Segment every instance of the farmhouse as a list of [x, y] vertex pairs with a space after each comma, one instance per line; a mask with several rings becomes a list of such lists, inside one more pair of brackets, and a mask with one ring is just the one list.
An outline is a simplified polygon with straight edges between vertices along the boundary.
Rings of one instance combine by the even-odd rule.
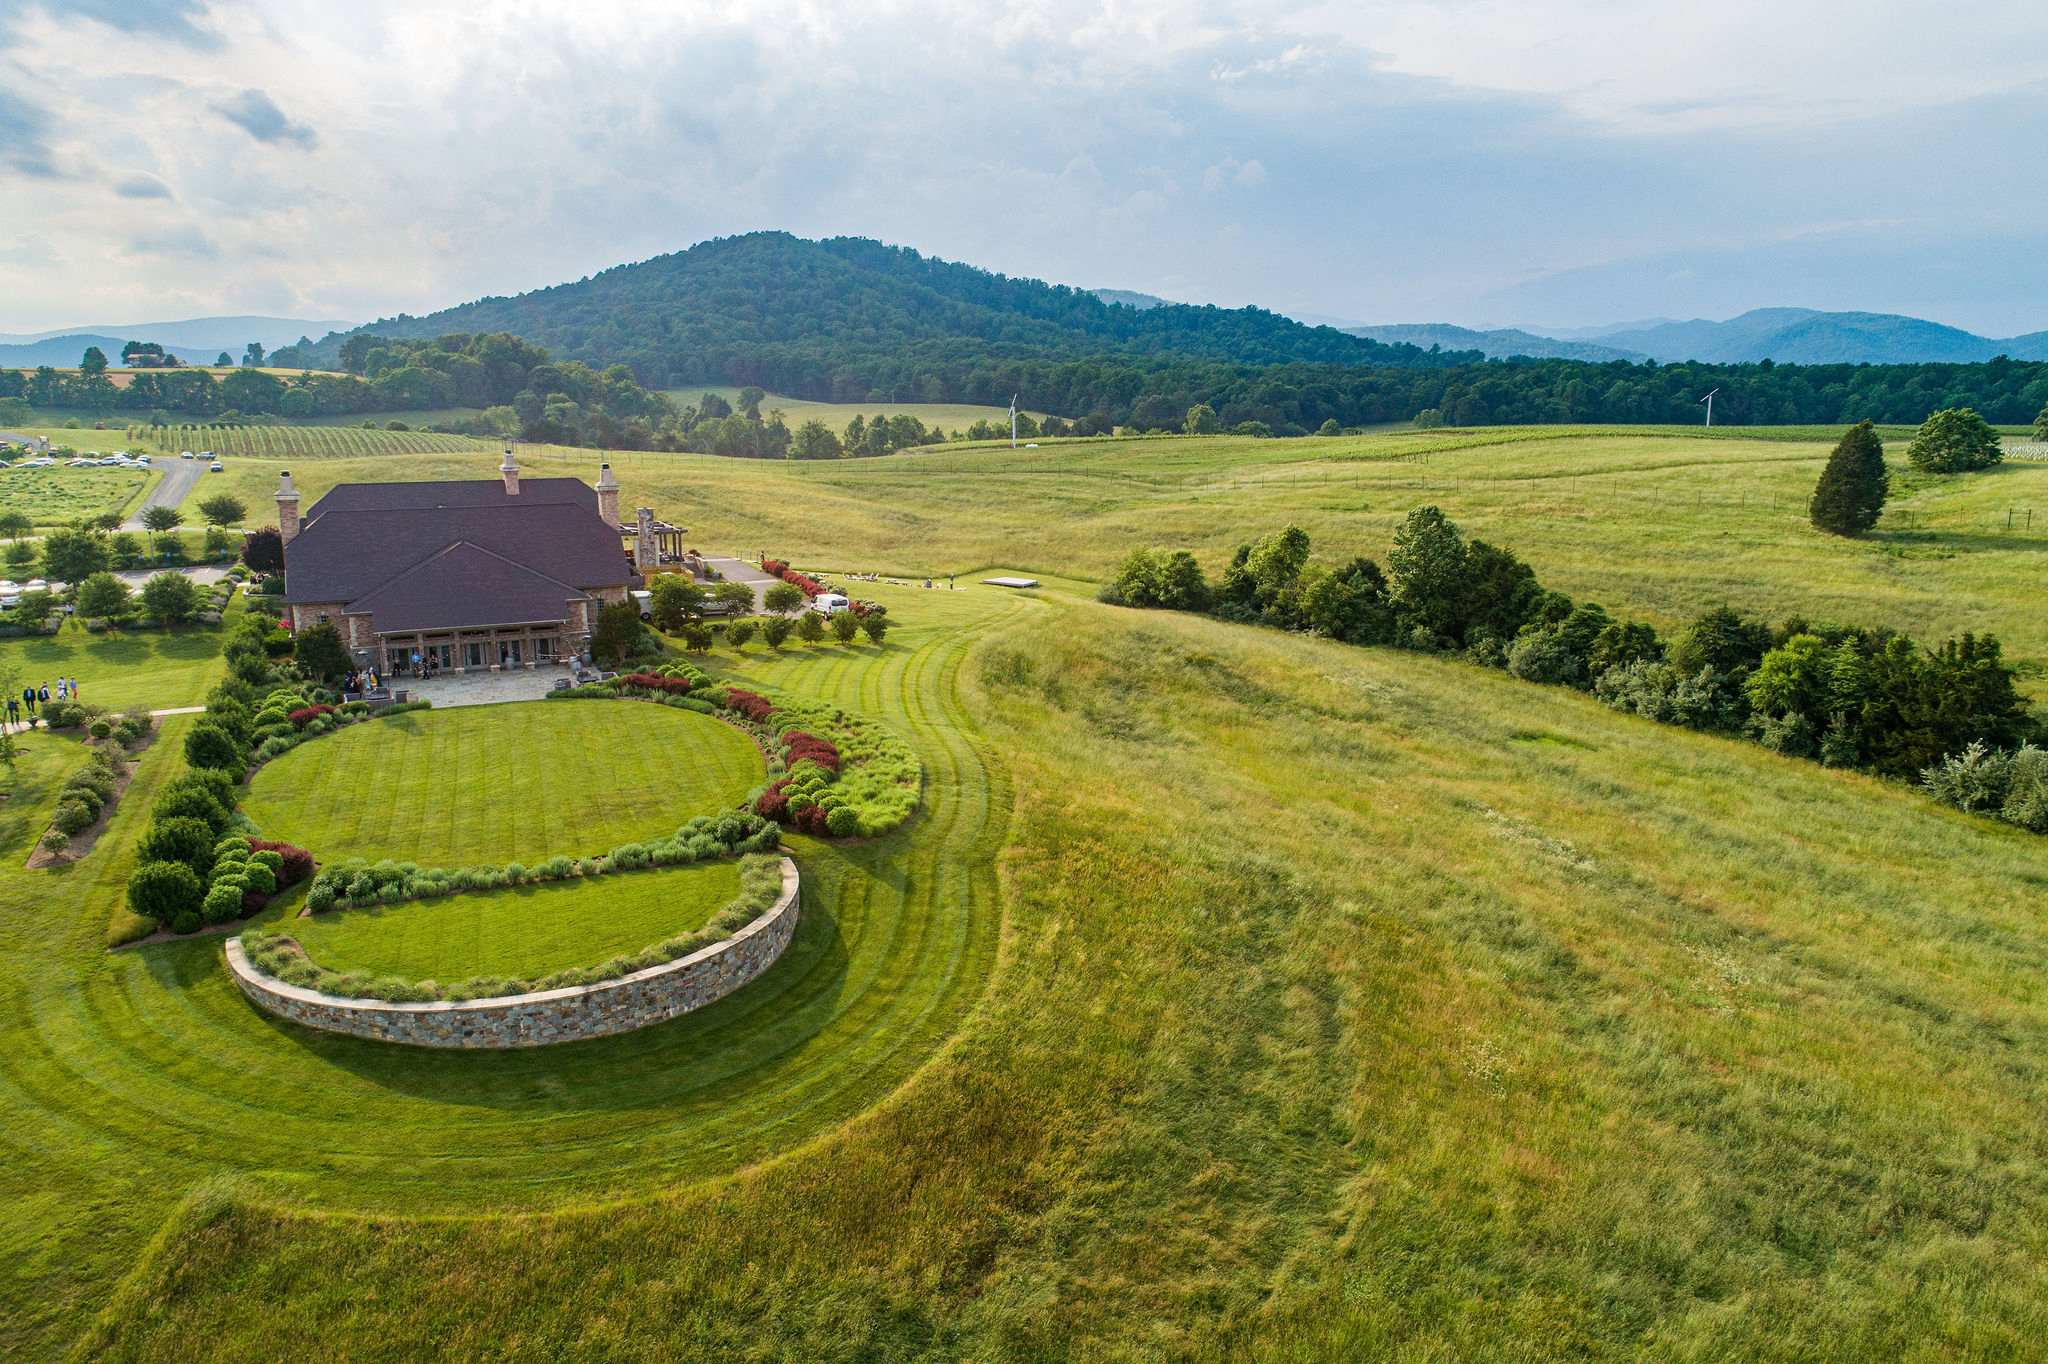
[[339, 484], [300, 515], [298, 493], [285, 470], [276, 497], [285, 556], [286, 599], [295, 633], [324, 622], [336, 626], [357, 664], [400, 673], [416, 654], [457, 672], [562, 662], [585, 649], [602, 605], [623, 601], [682, 533], [641, 508], [631, 533], [622, 528], [618, 512], [619, 487], [605, 463], [595, 487], [575, 478], [522, 479], [509, 446], [497, 480]]

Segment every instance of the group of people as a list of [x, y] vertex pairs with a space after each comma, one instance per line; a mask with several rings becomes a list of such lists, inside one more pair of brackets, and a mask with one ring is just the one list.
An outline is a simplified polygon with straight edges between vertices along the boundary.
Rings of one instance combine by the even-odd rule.
[[77, 699], [79, 695], [78, 679], [59, 676], [54, 689], [48, 683], [23, 688], [20, 698], [9, 697], [6, 702], [6, 719], [10, 726], [23, 721], [24, 716], [33, 721], [42, 707], [54, 700]]

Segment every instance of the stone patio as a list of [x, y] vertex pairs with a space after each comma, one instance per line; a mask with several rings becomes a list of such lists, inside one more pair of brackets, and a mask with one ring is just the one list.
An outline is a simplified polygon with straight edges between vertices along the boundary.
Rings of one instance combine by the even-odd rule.
[[557, 680], [572, 677], [569, 668], [558, 665], [540, 665], [531, 670], [520, 668], [497, 672], [482, 671], [459, 674], [447, 673], [429, 680], [394, 678], [388, 683], [394, 690], [406, 690], [409, 699], [428, 699], [437, 708], [444, 708], [539, 699], [552, 690]]

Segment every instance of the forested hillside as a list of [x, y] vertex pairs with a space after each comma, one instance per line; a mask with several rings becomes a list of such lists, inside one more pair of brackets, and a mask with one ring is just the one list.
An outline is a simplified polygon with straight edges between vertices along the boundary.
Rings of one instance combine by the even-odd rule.
[[[1315, 361], [1348, 365], [1433, 365], [1475, 359], [1377, 343], [1328, 328], [1311, 328], [1268, 311], [1170, 304], [1146, 309], [1109, 305], [1090, 291], [1013, 278], [864, 239], [803, 240], [777, 231], [707, 241], [689, 250], [609, 270], [587, 279], [509, 298], [490, 298], [422, 317], [399, 316], [362, 329], [387, 337], [428, 337], [455, 332], [513, 332], [562, 357], [600, 367], [623, 362], [651, 389], [734, 382], [819, 401], [993, 401], [1002, 379], [985, 361], [1056, 361], [1103, 355], [1188, 357], [1251, 365]], [[341, 338], [331, 336], [314, 347], [311, 360], [334, 363]]]

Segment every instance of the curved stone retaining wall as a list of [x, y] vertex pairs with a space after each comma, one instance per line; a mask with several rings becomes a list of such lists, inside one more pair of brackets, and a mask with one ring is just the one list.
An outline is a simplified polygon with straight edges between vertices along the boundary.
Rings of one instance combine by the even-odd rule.
[[393, 1042], [449, 1048], [506, 1048], [564, 1042], [630, 1031], [686, 1013], [721, 998], [768, 970], [792, 940], [800, 916], [798, 871], [788, 857], [782, 859], [782, 892], [775, 905], [733, 936], [680, 959], [600, 983], [497, 998], [458, 1002], [397, 1003], [333, 996], [289, 985], [251, 968], [237, 936], [226, 943], [227, 963], [239, 989], [261, 1008], [305, 1026]]

